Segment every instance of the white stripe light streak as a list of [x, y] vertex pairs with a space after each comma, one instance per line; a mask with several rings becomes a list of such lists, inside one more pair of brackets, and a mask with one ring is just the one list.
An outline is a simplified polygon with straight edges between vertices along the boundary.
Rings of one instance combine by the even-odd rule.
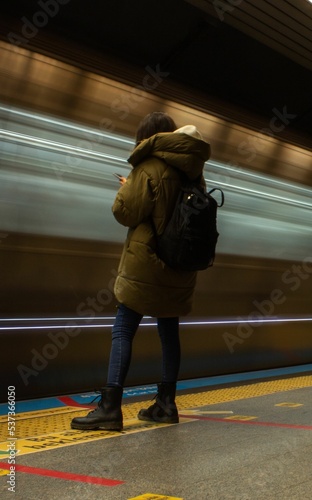
[[[220, 326], [225, 325], [267, 323], [281, 323], [312, 322], [312, 316], [307, 318], [266, 318], [255, 320], [245, 320], [241, 319], [235, 320], [221, 320], [199, 321], [187, 321], [179, 323], [182, 326], [201, 326], [218, 325]], [[114, 324], [97, 324], [95, 325], [91, 324], [82, 325], [78, 323], [74, 325], [70, 323], [66, 325], [51, 325], [29, 326], [9, 326], [0, 327], [0, 331], [25, 330], [37, 330], [64, 329], [75, 326], [81, 328], [112, 328]], [[157, 323], [141, 323], [141, 327], [157, 326]], [[80, 318], [80, 320], [87, 319], [91, 318]], [[8, 320], [0, 320], [4, 322]]]

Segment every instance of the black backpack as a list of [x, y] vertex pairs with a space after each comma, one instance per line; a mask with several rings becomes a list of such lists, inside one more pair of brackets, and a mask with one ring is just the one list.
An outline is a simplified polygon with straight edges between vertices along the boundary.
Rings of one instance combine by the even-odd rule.
[[[157, 255], [171, 268], [182, 271], [194, 271], [203, 270], [213, 265], [215, 254], [215, 250], [219, 234], [217, 230], [217, 208], [222, 206], [224, 202], [224, 195], [222, 190], [218, 188], [213, 188], [207, 194], [199, 183], [184, 182], [179, 194], [171, 217], [163, 233], [157, 237]], [[219, 204], [211, 195], [214, 191], [220, 191], [221, 195], [221, 201]]]

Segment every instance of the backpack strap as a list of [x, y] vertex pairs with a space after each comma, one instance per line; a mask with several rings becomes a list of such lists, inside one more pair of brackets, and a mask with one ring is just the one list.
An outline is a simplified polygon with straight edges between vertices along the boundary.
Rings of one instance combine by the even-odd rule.
[[219, 188], [212, 188], [207, 194], [211, 195], [214, 191], [219, 191], [221, 194], [221, 201], [218, 205], [218, 202], [217, 204], [218, 207], [222, 207], [224, 203], [224, 195], [223, 191]]

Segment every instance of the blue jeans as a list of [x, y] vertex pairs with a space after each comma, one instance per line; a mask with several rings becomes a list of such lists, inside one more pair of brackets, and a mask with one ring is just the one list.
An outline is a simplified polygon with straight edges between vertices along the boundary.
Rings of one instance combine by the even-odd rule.
[[[124, 386], [125, 379], [129, 369], [132, 351], [132, 342], [143, 316], [120, 303], [112, 331], [112, 342], [107, 381], [107, 386]], [[158, 333], [161, 341], [162, 349], [162, 377], [160, 381], [174, 383], [177, 381], [180, 364], [181, 351], [180, 347], [179, 330], [179, 317], [170, 317], [168, 318], [157, 318]]]

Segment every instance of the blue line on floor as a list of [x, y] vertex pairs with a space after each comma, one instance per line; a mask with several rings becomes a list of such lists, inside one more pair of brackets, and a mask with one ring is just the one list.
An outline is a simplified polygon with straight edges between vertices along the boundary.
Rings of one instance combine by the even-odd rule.
[[234, 383], [237, 382], [277, 377], [302, 373], [312, 371], [312, 364], [307, 364], [305, 365], [264, 370], [241, 373], [208, 377], [184, 381], [179, 381], [177, 385], [177, 390], [187, 389], [191, 389], [210, 386]]
[[[290, 375], [297, 375], [301, 373], [312, 372], [312, 364], [296, 366], [248, 372], [208, 377], [179, 381], [177, 384], [177, 390], [190, 390], [203, 387], [231, 384], [237, 382], [243, 382]], [[67, 406], [56, 397], [45, 398], [16, 402], [16, 413], [35, 411], [62, 407]], [[130, 398], [136, 396], [151, 395], [155, 395], [157, 391], [157, 384], [147, 384], [142, 386], [124, 388], [123, 398]], [[69, 395], [75, 402], [82, 405], [90, 403], [97, 394], [93, 392]], [[6, 403], [0, 405], [0, 415], [7, 415], [8, 407]]]

